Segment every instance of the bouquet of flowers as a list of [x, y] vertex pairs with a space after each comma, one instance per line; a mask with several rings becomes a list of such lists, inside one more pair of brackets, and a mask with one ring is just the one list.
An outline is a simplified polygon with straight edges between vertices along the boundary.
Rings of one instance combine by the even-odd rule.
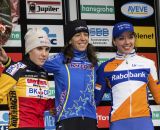
[[12, 30], [12, 26], [11, 11], [11, 7], [10, 0], [0, 0], [0, 47], [6, 43], [10, 36]]

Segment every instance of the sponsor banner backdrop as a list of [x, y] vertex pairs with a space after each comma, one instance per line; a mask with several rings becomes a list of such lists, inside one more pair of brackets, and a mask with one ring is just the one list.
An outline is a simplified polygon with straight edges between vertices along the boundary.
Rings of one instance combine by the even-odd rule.
[[115, 15], [114, 4], [114, 0], [97, 0], [99, 1], [95, 0], [80, 0], [80, 6], [81, 18], [84, 19], [99, 20], [115, 20]]
[[[9, 115], [8, 116], [9, 112], [10, 111], [0, 111], [0, 126], [7, 126], [8, 125]], [[1, 130], [1, 129], [0, 128], [0, 130]]]
[[160, 105], [150, 105], [150, 106], [152, 113], [152, 119], [154, 126], [160, 126]]
[[0, 130], [8, 130], [8, 126], [2, 126], [4, 125], [0, 126]]
[[[44, 118], [45, 122], [44, 120], [45, 127], [45, 130], [55, 130], [55, 117], [48, 112], [50, 111], [46, 111], [44, 114]], [[0, 111], [0, 130], [8, 130], [9, 115], [9, 111]]]
[[20, 25], [17, 24], [12, 27], [12, 31], [9, 39], [4, 46], [5, 47], [21, 47], [22, 46], [21, 43], [21, 32]]
[[41, 28], [47, 33], [49, 38], [52, 45], [52, 47], [63, 47], [64, 45], [64, 38], [63, 29], [63, 25], [29, 25], [27, 26], [28, 30], [30, 28], [38, 28], [36, 27]]
[[148, 89], [148, 100], [154, 100], [154, 99], [148, 87], [147, 91]]
[[45, 126], [45, 130], [55, 130], [56, 129], [55, 122], [55, 117], [52, 115], [51, 115], [49, 111], [46, 111], [44, 114]]
[[153, 27], [145, 27], [141, 26], [137, 27], [138, 26], [134, 27], [136, 35], [136, 47], [156, 47], [155, 34], [155, 28]]
[[154, 0], [142, 0], [138, 1], [130, 0], [124, 0], [122, 1], [114, 2], [115, 8], [116, 6], [115, 11], [115, 19], [117, 22], [120, 21], [128, 21], [134, 24], [134, 25], [143, 26], [155, 26], [155, 15]]
[[18, 24], [18, 22], [20, 15], [19, 1], [20, 0], [10, 0], [11, 4], [11, 11], [12, 23], [14, 24]]
[[143, 2], [138, 2], [138, 1], [136, 2], [131, 2], [125, 3], [125, 4], [121, 6], [121, 10], [122, 14], [130, 18], [139, 19], [141, 19], [149, 17], [152, 15], [153, 15], [154, 11], [152, 7], [152, 6], [149, 5]]
[[113, 26], [88, 26], [89, 28], [89, 35], [90, 35], [89, 39], [89, 43], [93, 44], [95, 46], [103, 46], [105, 47], [112, 46], [112, 32]]
[[49, 98], [55, 98], [55, 82], [53, 81], [49, 81], [49, 88], [50, 86], [49, 91]]
[[8, 130], [8, 126], [9, 116], [9, 111], [0, 111], [0, 130]]
[[42, 0], [26, 0], [27, 18], [28, 19], [61, 19], [63, 18], [62, 11], [62, 0], [44, 0], [46, 1]]
[[158, 65], [157, 54], [155, 53], [137, 53], [141, 56], [143, 56], [150, 59], [154, 61], [158, 71]]
[[116, 56], [116, 53], [114, 52], [97, 52], [97, 56], [99, 61], [98, 62], [99, 65], [104, 62]]
[[[116, 53], [114, 52], [97, 52], [97, 56], [99, 61], [98, 60], [98, 65], [99, 65], [108, 60], [116, 56]], [[102, 99], [102, 101], [109, 101], [107, 102], [111, 101], [111, 94], [109, 93], [105, 93]]]
[[111, 101], [111, 93], [104, 93], [102, 100], [103, 101], [109, 101], [107, 102]]
[[98, 106], [97, 109], [97, 114], [98, 124], [98, 128], [109, 128], [109, 114], [111, 107], [109, 106]]

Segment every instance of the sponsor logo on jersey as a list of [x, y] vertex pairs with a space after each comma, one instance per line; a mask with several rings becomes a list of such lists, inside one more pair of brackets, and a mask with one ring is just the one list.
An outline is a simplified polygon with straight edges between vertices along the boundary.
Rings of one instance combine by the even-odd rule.
[[35, 97], [44, 98], [48, 98], [48, 92], [49, 94], [48, 89], [44, 89], [37, 87], [39, 88], [35, 87], [28, 87], [26, 88], [27, 90], [27, 94], [26, 95], [30, 97]]
[[29, 86], [38, 86], [47, 88], [48, 86], [47, 81], [45, 80], [32, 78], [27, 78], [26, 81], [26, 85]]
[[10, 102], [10, 117], [11, 117], [10, 121], [10, 125], [16, 127], [18, 122], [18, 118], [17, 105], [17, 96], [15, 91], [10, 91], [9, 96], [10, 94], [10, 100], [9, 98]]
[[143, 78], [146, 77], [145, 73], [143, 72], [138, 73], [134, 73], [130, 71], [129, 73], [123, 74], [121, 73], [117, 75], [112, 75], [112, 81], [122, 79], [126, 79], [127, 77], [127, 79], [132, 77], [135, 78], [139, 77]]
[[7, 73], [13, 76], [19, 69], [27, 67], [26, 66], [26, 65], [20, 62], [19, 62], [15, 64], [10, 66], [6, 71]]
[[75, 63], [71, 63], [70, 66], [72, 68], [78, 68], [86, 70], [91, 70], [92, 69], [92, 65], [90, 64], [81, 64]]
[[136, 78], [145, 78], [146, 76], [144, 72], [138, 72], [140, 73], [136, 72], [129, 71], [128, 73], [123, 73], [113, 74], [112, 77], [112, 81], [118, 80], [121, 79]]

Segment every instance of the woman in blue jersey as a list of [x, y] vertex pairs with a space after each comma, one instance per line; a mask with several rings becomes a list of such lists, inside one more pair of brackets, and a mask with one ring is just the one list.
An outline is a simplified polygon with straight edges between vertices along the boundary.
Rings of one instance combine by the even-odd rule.
[[112, 107], [110, 115], [110, 122], [111, 120], [110, 130], [154, 130], [153, 124], [151, 118], [151, 113], [148, 102], [147, 89], [147, 85], [148, 86], [156, 102], [156, 103], [160, 104], [160, 85], [158, 81], [156, 68], [153, 61], [144, 57], [138, 56], [135, 51], [135, 44], [136, 40], [133, 25], [127, 22], [120, 22], [115, 25], [113, 29], [113, 44], [117, 49], [116, 57], [109, 60], [101, 64], [101, 65], [97, 71], [97, 82], [95, 94], [96, 99], [97, 103], [100, 101], [103, 95], [106, 90], [111, 91], [112, 95]]
[[96, 130], [97, 126], [96, 115], [96, 107], [94, 98], [95, 80], [96, 71], [97, 65], [97, 58], [94, 49], [92, 45], [88, 43], [89, 41], [89, 31], [85, 21], [79, 20], [75, 20], [70, 22], [65, 26], [65, 30], [66, 44], [64, 48], [62, 53], [57, 54], [56, 56], [52, 56], [45, 62], [44, 67], [47, 71], [54, 74], [55, 86], [55, 98], [56, 114], [57, 130]]

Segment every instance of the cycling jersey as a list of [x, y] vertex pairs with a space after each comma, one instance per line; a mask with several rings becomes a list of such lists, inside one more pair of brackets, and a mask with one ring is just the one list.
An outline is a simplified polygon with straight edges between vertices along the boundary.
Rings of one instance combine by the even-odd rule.
[[126, 56], [117, 53], [116, 57], [111, 59], [110, 60], [103, 63], [102, 63], [97, 72], [97, 82], [95, 94], [96, 100], [98, 102], [100, 101], [105, 91], [110, 91], [111, 89], [112, 98], [111, 121], [111, 122], [123, 119], [139, 117], [146, 117], [150, 116], [150, 110], [148, 102], [147, 94], [147, 90], [148, 86], [156, 102], [159, 103], [160, 101], [160, 85], [157, 78], [157, 73], [156, 68], [153, 61], [149, 59], [139, 56], [134, 52]]
[[48, 90], [49, 88], [48, 83], [48, 79], [47, 81], [48, 76], [45, 70], [42, 68], [36, 65], [27, 58], [23, 61], [17, 62], [18, 63], [11, 62], [11, 63], [3, 72], [0, 78], [0, 101], [2, 101], [4, 96], [8, 94], [8, 98], [9, 112], [10, 112], [9, 117], [9, 129], [19, 129], [28, 128], [33, 130], [37, 128], [42, 129], [40, 128], [44, 128], [44, 111], [49, 109], [53, 107], [53, 103], [52, 100], [47, 100], [48, 98]]
[[75, 117], [87, 117], [91, 118], [96, 119], [96, 109], [94, 97], [95, 81], [95, 77], [96, 73], [95, 71], [96, 67], [92, 67], [92, 65], [89, 61], [87, 57], [85, 52], [74, 51], [74, 57], [69, 64], [64, 64], [64, 55], [61, 53], [57, 54], [56, 56], [52, 56], [45, 62], [44, 66], [47, 71], [51, 73], [54, 73], [55, 87], [55, 96], [56, 116], [56, 122], [65, 119]]

